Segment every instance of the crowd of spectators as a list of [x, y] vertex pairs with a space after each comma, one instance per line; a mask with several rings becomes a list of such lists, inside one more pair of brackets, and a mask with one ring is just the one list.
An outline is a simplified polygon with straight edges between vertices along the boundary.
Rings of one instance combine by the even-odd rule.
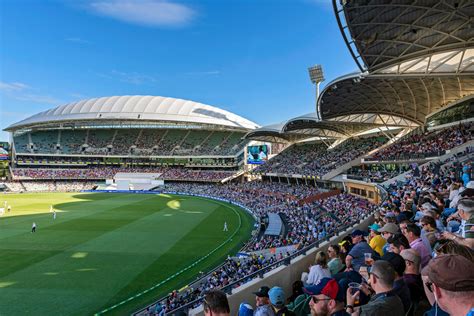
[[391, 169], [381, 168], [377, 170], [363, 169], [359, 168], [352, 168], [347, 171], [347, 175], [349, 179], [361, 180], [366, 182], [370, 182], [381, 183], [389, 180], [405, 172], [409, 171], [409, 169], [403, 168], [399, 168]]
[[297, 144], [292, 146], [275, 157], [270, 160], [265, 164], [256, 168], [255, 172], [260, 173], [273, 173], [294, 174], [322, 176], [338, 167], [359, 157], [384, 144], [388, 140], [384, 137], [376, 136], [377, 137], [358, 138], [350, 139], [332, 149], [328, 150], [326, 145], [322, 143], [302, 144]]
[[278, 255], [271, 254], [263, 255], [256, 255], [254, 251], [289, 245], [298, 245], [293, 249], [300, 249], [317, 241], [322, 240], [335, 233], [344, 226], [349, 226], [357, 222], [366, 215], [375, 210], [376, 206], [356, 197], [346, 194], [339, 194], [324, 200], [319, 200], [306, 204], [300, 204], [301, 200], [321, 192], [315, 187], [253, 181], [248, 183], [221, 185], [178, 183], [166, 185], [163, 191], [168, 192], [177, 192], [189, 194], [203, 194], [237, 202], [251, 209], [262, 222], [268, 212], [276, 212], [286, 219], [287, 231], [279, 236], [271, 236], [261, 235], [256, 239], [246, 245], [242, 251], [250, 253], [250, 257], [242, 258], [229, 258], [223, 265], [210, 275], [203, 278], [183, 292], [173, 292], [162, 301], [159, 307], [164, 311], [169, 312], [198, 298], [205, 292], [212, 289], [221, 288], [240, 279], [235, 287], [252, 279], [245, 277], [259, 270], [267, 268], [287, 256], [291, 255], [294, 251]]
[[93, 179], [97, 180], [112, 179], [118, 172], [131, 173], [161, 173], [160, 178], [167, 180], [194, 181], [207, 182], [215, 182], [220, 181], [232, 175], [235, 172], [231, 171], [199, 170], [186, 168], [174, 167], [115, 167], [106, 166], [102, 167], [80, 168], [18, 168], [12, 169], [12, 175], [14, 180], [43, 179]]
[[83, 190], [91, 190], [97, 185], [93, 182], [89, 181], [52, 181], [10, 181], [5, 183], [9, 190], [13, 192], [77, 192]]
[[[471, 181], [472, 161], [469, 156], [462, 155], [443, 162], [432, 163], [409, 173], [405, 180], [396, 182], [387, 187], [390, 196], [375, 213], [375, 221], [367, 231], [355, 230], [340, 243], [330, 245], [326, 253], [318, 252], [313, 266], [294, 285], [301, 295], [291, 295], [285, 302], [276, 302], [268, 290], [266, 300], [256, 299], [255, 315], [264, 303], [275, 316], [278, 312], [277, 307], [286, 308], [288, 313], [299, 313], [317, 315], [331, 315], [337, 312], [345, 315], [472, 315], [474, 311], [474, 181]], [[337, 195], [316, 203], [312, 207], [318, 208], [317, 213], [300, 213], [300, 225], [305, 226], [305, 217], [316, 217], [322, 214], [328, 216], [321, 221], [326, 222], [327, 218], [336, 217], [338, 224], [344, 222], [344, 215], [348, 223], [360, 211], [354, 206], [361, 202], [345, 195]], [[218, 289], [228, 284], [229, 276], [220, 270], [203, 289]], [[168, 311], [184, 303], [170, 299], [158, 307]], [[222, 197], [227, 198], [234, 195], [222, 186], [215, 194], [223, 192]], [[292, 214], [291, 208], [286, 205], [286, 214]], [[291, 228], [290, 232], [298, 232], [297, 226]], [[239, 265], [234, 261], [225, 265]], [[252, 264], [247, 271], [255, 271]], [[253, 310], [251, 304], [246, 303], [247, 308]], [[199, 291], [189, 302], [200, 295]], [[175, 292], [174, 297], [179, 298], [180, 294]], [[306, 206], [294, 204], [295, 208]], [[174, 305], [168, 305], [169, 302], [178, 302]]]
[[370, 159], [381, 161], [404, 160], [440, 156], [444, 154], [448, 150], [465, 143], [473, 139], [473, 129], [474, 125], [471, 123], [465, 123], [440, 130], [424, 132], [417, 131], [407, 136], [401, 140], [380, 150], [373, 155]]

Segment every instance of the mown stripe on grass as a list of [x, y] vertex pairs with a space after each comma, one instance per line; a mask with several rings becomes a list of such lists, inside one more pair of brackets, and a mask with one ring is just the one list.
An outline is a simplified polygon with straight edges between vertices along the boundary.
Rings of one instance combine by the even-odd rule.
[[[213, 254], [223, 247], [232, 240], [234, 236], [238, 233], [242, 225], [242, 220], [240, 214], [234, 208], [227, 205], [217, 201], [213, 201], [218, 204], [222, 205], [228, 209], [230, 209], [238, 216], [239, 222], [237, 229], [232, 233], [232, 235], [219, 245], [208, 253], [199, 259], [190, 264], [176, 273], [157, 283], [150, 288], [146, 289], [141, 292], [127, 298], [101, 311], [96, 313], [95, 315], [101, 315], [110, 311], [129, 302], [134, 299], [138, 298], [147, 293], [160, 287], [164, 284], [174, 279], [178, 276], [182, 274], [208, 258]], [[205, 200], [207, 199], [199, 198]]]

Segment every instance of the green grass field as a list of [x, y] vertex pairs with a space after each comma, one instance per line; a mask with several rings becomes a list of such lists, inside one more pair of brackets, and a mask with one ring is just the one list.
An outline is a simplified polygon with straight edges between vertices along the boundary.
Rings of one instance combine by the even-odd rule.
[[[39, 193], [33, 194], [0, 195], [0, 208], [6, 199], [12, 207], [12, 212], [0, 217], [0, 315], [89, 315], [99, 312], [149, 288], [184, 269], [228, 240], [221, 248], [201, 262], [151, 291], [111, 310], [105, 315], [121, 315], [128, 314], [147, 303], [187, 284], [196, 278], [199, 271], [207, 271], [221, 262], [229, 254], [235, 253], [249, 237], [252, 227], [252, 217], [240, 208], [221, 202], [193, 197], [164, 195], [88, 193]], [[58, 211], [56, 221], [49, 211], [50, 204]], [[38, 224], [37, 233], [30, 233], [33, 221]], [[224, 221], [228, 222], [229, 232], [223, 232]]]

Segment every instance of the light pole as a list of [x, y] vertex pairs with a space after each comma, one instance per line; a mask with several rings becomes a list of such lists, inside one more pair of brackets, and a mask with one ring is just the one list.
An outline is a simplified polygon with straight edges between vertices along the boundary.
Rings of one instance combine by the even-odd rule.
[[321, 65], [314, 65], [316, 66], [309, 67], [308, 70], [311, 82], [316, 85], [316, 113], [319, 119], [320, 119], [318, 110], [317, 105], [317, 103], [319, 95], [319, 91], [320, 83], [324, 81], [324, 77], [322, 67]]

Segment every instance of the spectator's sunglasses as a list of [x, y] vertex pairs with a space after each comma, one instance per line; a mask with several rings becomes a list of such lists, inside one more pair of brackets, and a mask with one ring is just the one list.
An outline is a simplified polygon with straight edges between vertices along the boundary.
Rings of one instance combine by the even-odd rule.
[[316, 297], [317, 296], [312, 296], [312, 300], [314, 304], [316, 304], [321, 301], [329, 301], [333, 299], [330, 298], [325, 298], [321, 299]]

